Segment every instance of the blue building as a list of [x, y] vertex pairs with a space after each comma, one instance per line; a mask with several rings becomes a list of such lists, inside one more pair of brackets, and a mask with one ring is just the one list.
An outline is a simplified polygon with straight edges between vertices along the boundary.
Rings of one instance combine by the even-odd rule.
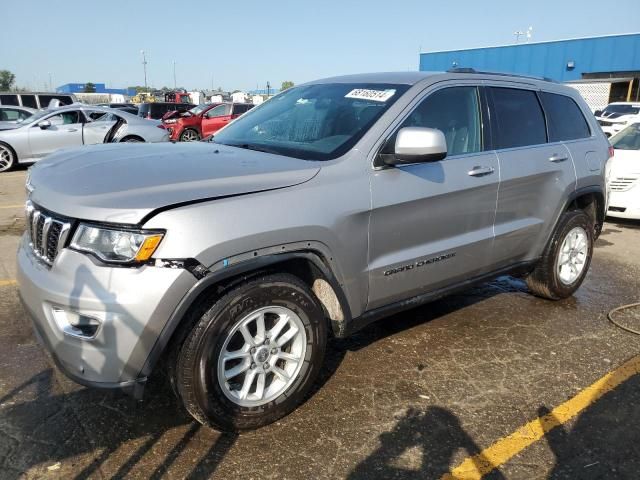
[[626, 97], [625, 100], [635, 100], [639, 93], [638, 85], [640, 78], [640, 33], [635, 33], [533, 43], [525, 43], [493, 47], [421, 53], [419, 67], [420, 71], [444, 71], [454, 68], [473, 68], [477, 70], [515, 73], [549, 78], [561, 82], [611, 79], [615, 78], [623, 84], [612, 90], [612, 95]]
[[[106, 85], [103, 83], [94, 83], [95, 89], [95, 93], [110, 94], [118, 94], [132, 96], [136, 94], [135, 89], [126, 89], [106, 88]], [[69, 83], [56, 88], [56, 93], [68, 93], [73, 94], [80, 93], [84, 93], [85, 89], [85, 83]]]

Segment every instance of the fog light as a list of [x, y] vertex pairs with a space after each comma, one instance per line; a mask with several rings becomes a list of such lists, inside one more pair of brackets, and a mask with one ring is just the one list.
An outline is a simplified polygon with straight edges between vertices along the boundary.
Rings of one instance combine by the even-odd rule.
[[69, 336], [85, 339], [90, 339], [95, 338], [100, 325], [101, 321], [97, 318], [69, 310], [64, 310], [62, 307], [52, 306], [52, 313], [55, 321], [59, 329]]

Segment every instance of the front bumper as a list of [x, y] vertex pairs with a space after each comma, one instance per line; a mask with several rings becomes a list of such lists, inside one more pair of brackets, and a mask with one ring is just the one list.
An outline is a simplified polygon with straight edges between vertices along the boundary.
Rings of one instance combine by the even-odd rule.
[[609, 196], [609, 201], [607, 213], [608, 216], [619, 218], [632, 219], [640, 220], [640, 186], [636, 186], [627, 191], [621, 192], [611, 192]]
[[[146, 380], [140, 373], [166, 322], [184, 295], [197, 281], [187, 270], [145, 266], [138, 268], [107, 267], [95, 264], [89, 256], [64, 248], [49, 269], [33, 255], [25, 234], [20, 243], [17, 255], [17, 277], [21, 299], [34, 324], [35, 330], [61, 370], [76, 382], [94, 387], [132, 389]], [[54, 316], [53, 307], [99, 319], [100, 325], [93, 338], [80, 338], [65, 332]]]

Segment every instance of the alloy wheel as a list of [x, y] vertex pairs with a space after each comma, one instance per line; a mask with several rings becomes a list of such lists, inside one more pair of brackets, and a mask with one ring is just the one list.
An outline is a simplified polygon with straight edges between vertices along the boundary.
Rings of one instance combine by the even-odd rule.
[[269, 306], [253, 311], [234, 324], [225, 340], [218, 359], [217, 371], [218, 381], [225, 396], [235, 404], [245, 407], [252, 407], [267, 404], [283, 394], [296, 380], [304, 361], [307, 344], [307, 335], [302, 321], [296, 313], [288, 308], [280, 306]]
[[574, 227], [566, 236], [563, 242], [558, 255], [557, 268], [558, 277], [563, 284], [567, 285], [571, 285], [579, 278], [583, 271], [589, 254], [588, 233], [581, 227]]

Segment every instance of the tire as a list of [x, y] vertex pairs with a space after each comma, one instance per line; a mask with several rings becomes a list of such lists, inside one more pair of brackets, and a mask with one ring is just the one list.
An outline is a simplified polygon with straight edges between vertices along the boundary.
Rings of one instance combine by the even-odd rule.
[[121, 140], [121, 142], [130, 143], [144, 143], [144, 141], [142, 138], [135, 136], [128, 136]]
[[12, 148], [8, 145], [4, 143], [0, 142], [0, 172], [10, 171], [16, 164], [16, 157], [15, 153]]
[[[561, 217], [549, 243], [542, 257], [534, 270], [526, 279], [530, 292], [537, 296], [554, 300], [566, 298], [572, 295], [582, 283], [588, 271], [592, 257], [594, 240], [594, 227], [591, 219], [583, 210], [567, 211]], [[580, 247], [584, 241], [584, 248]]]
[[[308, 394], [321, 368], [326, 348], [327, 324], [323, 310], [306, 285], [296, 277], [288, 274], [272, 274], [250, 280], [232, 289], [197, 318], [182, 344], [177, 347], [174, 363], [171, 367], [174, 386], [187, 411], [199, 422], [222, 431], [238, 431], [258, 428], [276, 421], [294, 410]], [[281, 359], [281, 355], [300, 358], [299, 362]], [[250, 342], [242, 331], [239, 325], [246, 325]], [[222, 361], [223, 353], [228, 356], [243, 355], [239, 357]], [[258, 324], [261, 317], [265, 326], [261, 335]], [[281, 320], [285, 326], [276, 334], [276, 327]], [[280, 345], [291, 332], [294, 336]], [[260, 393], [261, 379], [263, 388]]]
[[181, 134], [179, 138], [179, 141], [184, 142], [200, 141], [201, 137], [197, 130], [193, 129], [185, 129]]

